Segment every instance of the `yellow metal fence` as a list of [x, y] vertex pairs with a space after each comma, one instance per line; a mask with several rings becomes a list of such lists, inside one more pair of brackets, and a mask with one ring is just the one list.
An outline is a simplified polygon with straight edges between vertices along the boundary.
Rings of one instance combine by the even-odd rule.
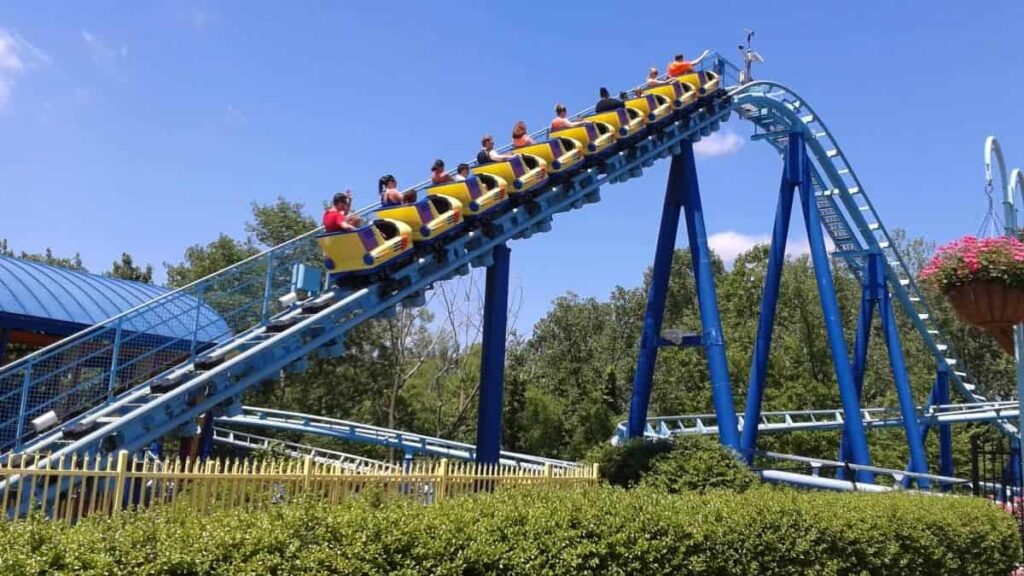
[[569, 469], [551, 467], [519, 468], [443, 460], [423, 460], [414, 462], [404, 470], [391, 467], [354, 471], [330, 462], [317, 461], [311, 458], [286, 460], [210, 459], [203, 461], [161, 461], [148, 458], [134, 458], [124, 451], [104, 457], [73, 457], [51, 462], [46, 457], [34, 456], [0, 466], [0, 508], [8, 519], [20, 518], [31, 512], [42, 513], [51, 518], [70, 522], [94, 514], [117, 514], [124, 510], [166, 505], [185, 506], [203, 511], [216, 507], [239, 507], [250, 508], [284, 504], [299, 498], [314, 498], [335, 504], [371, 490], [383, 497], [409, 499], [429, 504], [465, 494], [528, 485], [546, 485], [564, 487], [596, 486], [599, 473], [595, 464]]

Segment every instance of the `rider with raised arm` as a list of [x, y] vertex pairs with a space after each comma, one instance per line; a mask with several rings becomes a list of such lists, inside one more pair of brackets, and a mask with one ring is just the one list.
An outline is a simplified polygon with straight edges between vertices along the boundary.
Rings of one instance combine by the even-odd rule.
[[691, 74], [695, 72], [695, 68], [704, 58], [710, 54], [710, 50], [705, 50], [699, 57], [692, 61], [687, 61], [683, 54], [678, 54], [674, 57], [673, 61], [669, 63], [667, 70], [669, 77], [679, 77], [687, 74]]

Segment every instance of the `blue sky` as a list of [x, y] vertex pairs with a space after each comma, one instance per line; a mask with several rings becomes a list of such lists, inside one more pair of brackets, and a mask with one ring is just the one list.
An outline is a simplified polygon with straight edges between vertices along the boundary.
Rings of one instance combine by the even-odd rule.
[[[557, 100], [576, 110], [593, 102], [598, 87], [636, 84], [652, 64], [663, 68], [672, 53], [716, 49], [733, 57], [745, 26], [757, 29], [755, 46], [768, 60], [755, 74], [784, 82], [810, 102], [835, 132], [886, 224], [941, 242], [976, 231], [984, 213], [982, 147], [986, 134], [998, 134], [1011, 165], [1024, 165], [1024, 125], [1019, 96], [1024, 88], [1024, 57], [1014, 33], [1024, 22], [1024, 2], [1001, 0], [980, 5], [961, 2], [738, 2], [637, 4], [624, 2], [465, 3], [235, 2], [8, 2], [0, 16], [0, 234], [16, 250], [81, 253], [88, 268], [103, 271], [124, 249], [148, 263], [177, 262], [189, 244], [207, 242], [221, 232], [241, 237], [251, 201], [271, 201], [278, 195], [304, 203], [314, 213], [333, 192], [351, 186], [361, 206], [373, 199], [376, 177], [390, 171], [405, 185], [424, 179], [435, 156], [452, 165], [473, 155], [484, 131], [505, 142], [515, 120], [525, 119], [532, 129], [545, 125]], [[615, 284], [637, 285], [652, 256], [667, 166], [664, 162], [638, 180], [605, 189], [603, 202], [558, 218], [551, 233], [513, 244], [513, 276], [524, 298], [519, 326], [527, 329], [565, 290], [604, 298]], [[716, 245], [727, 255], [769, 234], [780, 166], [769, 147], [745, 140], [751, 129], [734, 119], [699, 164], [707, 223]]]

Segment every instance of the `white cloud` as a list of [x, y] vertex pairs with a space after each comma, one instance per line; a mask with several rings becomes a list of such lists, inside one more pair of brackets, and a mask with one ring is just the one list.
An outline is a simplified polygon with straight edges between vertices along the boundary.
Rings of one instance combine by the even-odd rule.
[[0, 108], [4, 107], [11, 95], [15, 77], [29, 69], [49, 62], [48, 56], [13, 32], [0, 28]]
[[[723, 260], [730, 267], [737, 256], [748, 251], [756, 245], [770, 244], [771, 240], [770, 234], [751, 235], [729, 230], [713, 234], [708, 239], [709, 248]], [[791, 238], [787, 242], [786, 254], [790, 256], [798, 256], [810, 253], [809, 242], [804, 238]], [[834, 250], [834, 245], [828, 236], [825, 237], [826, 249], [830, 252]], [[799, 214], [795, 212], [793, 216], [798, 218]]]
[[712, 134], [702, 139], [694, 145], [694, 151], [697, 156], [712, 157], [730, 155], [736, 153], [743, 146], [745, 141], [743, 137], [730, 130], [726, 129]]

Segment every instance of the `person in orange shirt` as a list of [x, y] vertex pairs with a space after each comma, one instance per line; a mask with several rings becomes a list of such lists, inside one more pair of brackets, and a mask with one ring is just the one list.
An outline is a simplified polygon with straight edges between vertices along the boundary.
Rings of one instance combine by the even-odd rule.
[[565, 129], [577, 126], [581, 124], [581, 122], [577, 122], [567, 119], [567, 109], [565, 105], [561, 103], [558, 103], [555, 108], [556, 117], [550, 122], [550, 130], [553, 131]]
[[672, 62], [669, 63], [667, 70], [669, 76], [674, 77], [678, 77], [695, 72], [695, 67], [710, 53], [706, 49], [698, 58], [692, 61], [686, 61], [683, 54], [677, 54]]
[[512, 140], [513, 146], [517, 148], [534, 144], [533, 139], [528, 134], [528, 129], [526, 123], [523, 121], [518, 121], [514, 126], [512, 133]]

